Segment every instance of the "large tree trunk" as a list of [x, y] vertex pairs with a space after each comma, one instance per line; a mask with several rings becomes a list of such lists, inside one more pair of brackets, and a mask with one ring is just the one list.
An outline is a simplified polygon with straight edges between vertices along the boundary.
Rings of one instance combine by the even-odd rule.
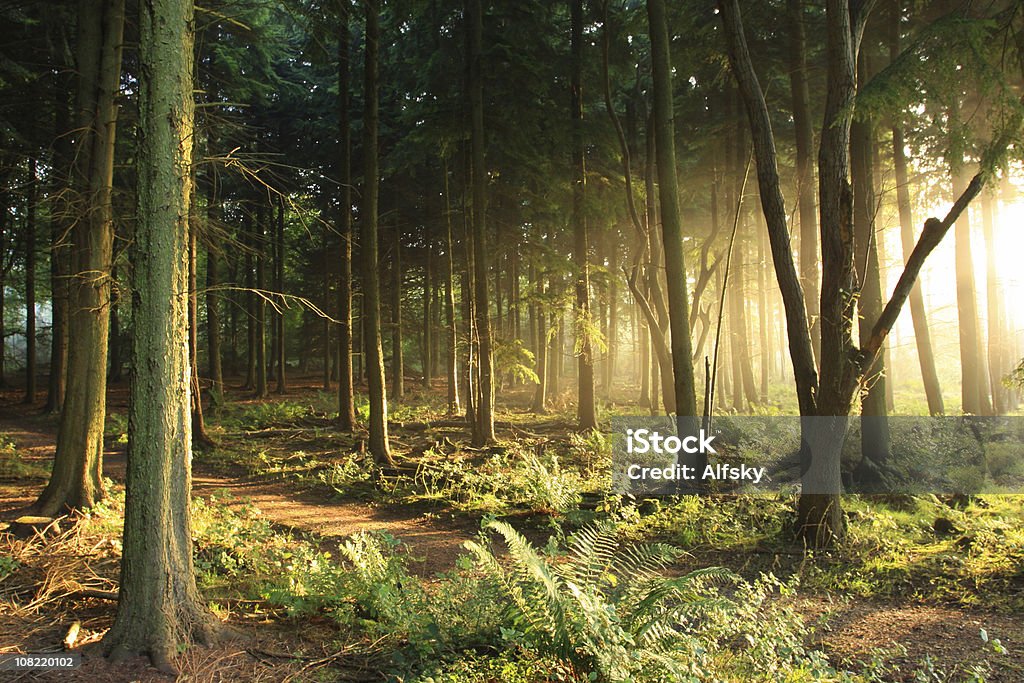
[[114, 659], [146, 653], [161, 671], [177, 673], [173, 660], [182, 647], [194, 641], [209, 643], [217, 634], [217, 622], [205, 607], [195, 582], [190, 515], [191, 449], [188, 326], [188, 234], [193, 113], [192, 86], [192, 3], [187, 0], [151, 0], [141, 5], [140, 20], [140, 119], [144, 135], [140, 138], [133, 295], [133, 376], [129, 414], [129, 451], [126, 484], [125, 522], [118, 608], [114, 624], [103, 640], [105, 649]]
[[349, 107], [350, 61], [349, 51], [350, 39], [349, 17], [351, 5], [348, 1], [339, 3], [338, 87], [339, 137], [338, 175], [340, 187], [338, 230], [341, 236], [341, 247], [339, 277], [339, 329], [338, 333], [339, 377], [338, 397], [339, 403], [339, 429], [350, 433], [356, 425], [352, 355], [353, 344], [352, 253], [353, 230], [351, 209], [352, 205], [351, 168], [351, 132]]
[[36, 160], [31, 158], [28, 165], [28, 185], [26, 201], [25, 242], [25, 269], [26, 349], [26, 382], [24, 402], [30, 405], [35, 404], [37, 371], [36, 364], [36, 318], [35, 305], [36, 245], [38, 186]]
[[674, 382], [675, 413], [679, 420], [680, 433], [696, 433], [698, 410], [696, 400], [689, 321], [689, 307], [683, 251], [682, 225], [679, 210], [674, 133], [674, 120], [670, 44], [664, 0], [647, 0], [647, 7], [651, 45], [654, 100], [654, 116], [657, 142], [656, 147], [661, 219], [666, 272]]
[[377, 466], [393, 468], [387, 429], [387, 402], [385, 374], [381, 334], [380, 291], [378, 265], [378, 194], [379, 190], [378, 147], [378, 62], [380, 31], [379, 26], [380, 0], [365, 0], [366, 42], [364, 69], [364, 86], [365, 98], [363, 134], [364, 182], [361, 211], [361, 258], [363, 293], [364, 343], [369, 399], [369, 448]]
[[487, 175], [485, 163], [485, 143], [483, 121], [482, 37], [483, 33], [483, 9], [481, 0], [470, 0], [469, 55], [469, 92], [471, 117], [473, 238], [476, 329], [479, 340], [478, 364], [479, 370], [479, 401], [476, 407], [476, 418], [473, 439], [474, 445], [481, 446], [494, 441], [494, 404], [493, 365], [488, 286], [488, 254], [486, 221], [487, 201]]
[[111, 202], [114, 148], [124, 15], [124, 0], [79, 0], [77, 68], [79, 83], [76, 101], [78, 137], [73, 184], [83, 203], [83, 212], [72, 228], [72, 261], [69, 282], [69, 338], [75, 341], [69, 346], [67, 388], [57, 440], [57, 447], [51, 479], [34, 507], [43, 514], [52, 515], [64, 508], [90, 508], [103, 494], [101, 475], [106, 400], [107, 355], [113, 226]]

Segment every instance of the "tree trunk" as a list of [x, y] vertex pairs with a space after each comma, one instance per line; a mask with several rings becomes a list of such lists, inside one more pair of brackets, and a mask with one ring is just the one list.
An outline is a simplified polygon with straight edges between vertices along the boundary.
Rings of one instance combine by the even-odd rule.
[[265, 202], [261, 197], [258, 205], [254, 239], [255, 257], [255, 271], [256, 287], [258, 291], [254, 304], [255, 308], [255, 398], [265, 398], [268, 394], [268, 387], [266, 349], [266, 267], [267, 251], [266, 246], [267, 234], [266, 225], [268, 208]]
[[[932, 346], [923, 293], [923, 285], [919, 280], [910, 293], [909, 300], [917, 352], [930, 415], [936, 416], [945, 414], [944, 404]], [[915, 244], [913, 215], [909, 189], [909, 178], [903, 133], [900, 126], [895, 125], [892, 129], [894, 168], [901, 233], [901, 240], [904, 259], [908, 260]]]
[[[863, 340], [868, 338], [881, 313], [883, 303], [878, 246], [875, 221], [876, 203], [873, 172], [872, 153], [876, 143], [873, 121], [865, 117], [854, 121], [851, 126], [850, 156], [854, 207], [854, 240], [862, 251], [856, 256], [857, 278], [861, 288], [857, 299], [859, 336]], [[890, 459], [890, 438], [888, 418], [886, 387], [887, 382], [884, 355], [880, 354], [866, 378], [866, 391], [861, 393], [861, 460], [855, 474], [863, 485], [878, 487]], [[860, 55], [859, 78], [861, 84], [866, 83], [870, 76], [866, 63], [866, 54]]]
[[819, 329], [819, 296], [818, 292], [819, 272], [818, 228], [814, 192], [814, 175], [812, 163], [813, 134], [809, 103], [809, 89], [807, 81], [807, 54], [803, 4], [801, 0], [787, 0], [787, 16], [789, 27], [790, 56], [789, 70], [796, 149], [797, 198], [800, 227], [800, 278], [806, 304], [812, 346], [815, 358], [820, 358], [821, 348]]
[[[68, 320], [68, 298], [67, 279], [69, 267], [67, 241], [72, 226], [71, 207], [69, 200], [72, 160], [70, 84], [70, 78], [64, 77], [55, 81], [54, 95], [55, 111], [55, 135], [51, 165], [50, 248], [50, 274], [52, 321], [50, 358], [47, 399], [45, 409], [46, 414], [55, 414], [62, 409], [65, 391], [68, 344], [67, 328]], [[65, 61], [62, 56], [57, 56], [54, 61], [62, 65]], [[71, 71], [70, 65], [64, 65], [67, 72]]]
[[[955, 263], [959, 340], [962, 375], [962, 409], [965, 414], [978, 415], [991, 415], [992, 411], [987, 377], [983, 370], [980, 326], [978, 312], [976, 283], [972, 251], [971, 223], [969, 215], [965, 210], [955, 225]], [[954, 196], [962, 194], [967, 186], [962, 153], [958, 157], [954, 156], [951, 169]]]
[[481, 0], [470, 0], [469, 61], [470, 83], [472, 170], [473, 239], [475, 279], [475, 309], [477, 333], [479, 340], [479, 388], [480, 400], [476, 408], [476, 425], [473, 436], [473, 444], [479, 447], [494, 441], [494, 405], [493, 364], [488, 286], [488, 253], [486, 219], [487, 203], [487, 175], [485, 163], [485, 143], [483, 122], [483, 88], [482, 65], [483, 8]]
[[65, 508], [89, 508], [104, 495], [101, 478], [104, 429], [113, 226], [111, 202], [116, 121], [124, 16], [124, 0], [79, 0], [77, 70], [79, 82], [76, 101], [78, 141], [73, 171], [75, 192], [83, 202], [83, 212], [74, 225], [71, 236], [73, 245], [69, 295], [68, 337], [75, 342], [69, 345], [66, 394], [58, 433], [56, 453], [51, 478], [34, 507], [48, 517]]
[[[191, 383], [190, 392], [191, 406], [192, 436], [193, 444], [202, 447], [211, 447], [213, 442], [206, 432], [203, 411], [198, 359], [198, 289], [197, 266], [198, 216], [192, 216], [188, 222], [187, 247], [187, 284], [188, 290], [187, 329]], [[197, 166], [192, 162], [193, 175], [188, 182], [193, 192], [189, 199], [190, 209], [196, 210], [194, 193], [195, 183], [194, 170]], [[192, 125], [191, 119], [186, 125], [191, 129]]]
[[210, 643], [217, 634], [217, 622], [205, 607], [195, 581], [190, 514], [191, 450], [188, 327], [188, 232], [193, 109], [191, 29], [193, 4], [188, 0], [150, 0], [140, 6], [140, 58], [142, 69], [139, 109], [143, 134], [139, 147], [137, 209], [135, 240], [133, 315], [133, 376], [129, 414], [129, 435], [124, 534], [118, 608], [114, 624], [103, 640], [105, 649], [115, 659], [147, 653], [156, 667], [169, 674], [178, 672], [172, 660], [191, 641]]
[[255, 390], [256, 386], [257, 363], [256, 342], [256, 302], [254, 269], [256, 244], [251, 207], [246, 207], [242, 220], [243, 227], [242, 231], [245, 250], [244, 263], [245, 276], [244, 280], [246, 292], [246, 346], [247, 350], [246, 359], [247, 366], [246, 379], [244, 385], [245, 390]]
[[340, 187], [338, 229], [341, 236], [341, 247], [339, 277], [339, 324], [338, 337], [339, 375], [338, 399], [339, 403], [339, 428], [345, 432], [352, 432], [356, 424], [352, 354], [353, 344], [352, 256], [353, 227], [352, 223], [351, 136], [349, 91], [350, 87], [350, 2], [339, 2], [338, 88], [339, 128], [339, 142], [338, 173]]
[[451, 212], [447, 158], [445, 156], [444, 175], [444, 205], [446, 229], [445, 282], [445, 297], [448, 341], [447, 352], [447, 394], [448, 414], [454, 415], [460, 412], [458, 357], [458, 331], [456, 314], [454, 265], [454, 243], [452, 233]]
[[[221, 323], [220, 296], [217, 290], [220, 285], [220, 276], [219, 271], [220, 253], [213, 247], [209, 247], [207, 251], [206, 272], [206, 288], [205, 299], [207, 319], [207, 341], [208, 367], [211, 384], [211, 396], [215, 406], [223, 403], [224, 391], [224, 380], [221, 345]], [[218, 214], [212, 210], [208, 215], [208, 220], [213, 220]]]
[[689, 307], [683, 251], [681, 218], [679, 212], [674, 133], [674, 120], [670, 44], [664, 0], [647, 0], [652, 59], [657, 162], [662, 229], [666, 271], [674, 381], [675, 413], [679, 422], [679, 433], [696, 433], [698, 410], [696, 400], [689, 321]]
[[37, 204], [38, 200], [36, 159], [31, 158], [28, 165], [28, 185], [26, 201], [25, 242], [25, 268], [26, 348], [26, 384], [24, 402], [32, 406], [36, 400], [36, 381], [37, 377], [36, 358], [36, 320], [35, 303]]
[[[285, 239], [285, 200], [280, 194], [277, 198], [277, 213], [274, 261], [275, 270], [274, 281], [275, 293], [279, 301], [284, 291]], [[276, 357], [274, 361], [277, 370], [276, 379], [276, 393], [280, 395], [287, 393], [286, 367], [285, 324], [284, 307], [274, 313], [276, 348]], [[327, 379], [325, 389], [330, 389], [329, 382], [329, 351], [329, 337], [325, 335], [324, 343], [325, 353], [324, 363]], [[328, 310], [326, 302], [329, 298], [329, 281], [325, 275], [325, 306], [324, 311]]]
[[380, 0], [365, 0], [365, 39], [364, 86], [365, 98], [363, 134], [364, 184], [361, 211], [361, 259], [363, 290], [364, 345], [369, 395], [369, 448], [376, 464], [381, 467], [393, 467], [387, 428], [387, 399], [381, 333], [380, 294], [378, 264], [378, 193], [379, 189], [378, 164], [378, 60], [380, 33], [379, 24]]
[[1011, 371], [1013, 366], [1005, 351], [1004, 328], [1005, 313], [997, 276], [995, 233], [994, 200], [992, 192], [987, 192], [982, 195], [982, 210], [986, 255], [987, 326], [988, 336], [987, 351], [990, 383], [992, 388], [992, 410], [994, 415], [1006, 415], [1009, 411], [1009, 393], [1001, 380]]
[[433, 318], [432, 304], [433, 256], [433, 245], [430, 239], [429, 227], [425, 231], [425, 260], [423, 280], [423, 323], [422, 346], [422, 364], [423, 386], [429, 390], [434, 372], [432, 361], [433, 336], [432, 332]]
[[404, 360], [402, 314], [402, 294], [403, 284], [401, 230], [396, 223], [393, 234], [392, 283], [391, 291], [392, 297], [391, 303], [392, 361], [392, 380], [390, 398], [394, 401], [400, 401], [404, 396]]
[[583, 60], [583, 0], [570, 0], [571, 18], [571, 103], [573, 175], [572, 210], [572, 229], [574, 238], [575, 300], [578, 397], [577, 413], [578, 427], [583, 430], [596, 428], [597, 422], [594, 371], [593, 337], [598, 328], [591, 316], [589, 266], [589, 239], [587, 221], [584, 211], [586, 178], [585, 145], [583, 130], [582, 64]]

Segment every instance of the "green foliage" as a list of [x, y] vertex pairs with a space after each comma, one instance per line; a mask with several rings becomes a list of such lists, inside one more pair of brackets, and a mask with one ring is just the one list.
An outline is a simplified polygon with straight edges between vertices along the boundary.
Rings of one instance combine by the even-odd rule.
[[445, 501], [459, 509], [497, 512], [518, 508], [545, 513], [563, 513], [576, 507], [580, 500], [580, 478], [575, 472], [562, 467], [557, 456], [547, 451], [539, 453], [531, 450], [520, 452], [498, 453], [476, 462], [461, 458], [445, 457], [432, 457], [430, 452], [425, 454], [410, 485], [406, 484], [408, 495], [414, 498]]
[[48, 477], [51, 464], [31, 462], [25, 460], [18, 451], [14, 443], [0, 435], [0, 480], [42, 479]]
[[503, 631], [503, 637], [572, 663], [575, 670], [596, 672], [598, 680], [617, 681], [638, 680], [641, 676], [656, 680], [682, 675], [695, 648], [685, 632], [685, 625], [724, 611], [728, 603], [706, 588], [713, 583], [731, 579], [730, 573], [718, 568], [705, 569], [676, 578], [665, 578], [661, 572], [679, 557], [679, 551], [663, 544], [621, 546], [614, 526], [584, 528], [571, 542], [568, 557], [560, 561], [545, 557], [524, 537], [505, 522], [489, 521], [484, 527], [500, 534], [509, 550], [510, 561], [502, 564], [487, 545], [476, 542], [466, 542], [484, 572], [500, 586], [510, 604], [512, 623], [517, 631]]
[[533, 369], [535, 360], [534, 354], [524, 346], [523, 340], [517, 339], [507, 341], [495, 338], [493, 345], [493, 355], [494, 371], [502, 382], [509, 380], [515, 382], [538, 384], [540, 380]]

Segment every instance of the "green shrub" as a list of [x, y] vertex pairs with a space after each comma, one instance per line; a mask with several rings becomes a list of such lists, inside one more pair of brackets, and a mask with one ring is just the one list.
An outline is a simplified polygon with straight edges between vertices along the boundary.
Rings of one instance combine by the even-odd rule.
[[728, 609], [729, 603], [707, 587], [733, 578], [731, 574], [720, 568], [707, 568], [676, 578], [666, 578], [661, 572], [681, 555], [679, 550], [663, 544], [620, 545], [616, 529], [608, 525], [584, 529], [573, 538], [568, 557], [559, 562], [543, 556], [519, 533], [505, 522], [489, 521], [484, 527], [500, 534], [509, 550], [509, 563], [500, 562], [488, 546], [473, 541], [466, 544], [485, 573], [497, 583], [508, 602], [514, 630], [503, 630], [503, 639], [522, 643], [539, 652], [571, 663], [577, 671], [594, 672], [600, 681], [660, 680], [687, 675], [699, 661], [702, 649], [685, 630], [688, 624], [710, 618]]

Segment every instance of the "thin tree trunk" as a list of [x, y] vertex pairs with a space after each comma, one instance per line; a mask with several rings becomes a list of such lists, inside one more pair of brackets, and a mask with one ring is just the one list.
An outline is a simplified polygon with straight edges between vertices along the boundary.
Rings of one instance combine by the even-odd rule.
[[267, 251], [266, 246], [267, 234], [266, 227], [268, 207], [264, 200], [260, 198], [258, 206], [254, 240], [255, 253], [256, 286], [258, 293], [255, 299], [255, 396], [262, 399], [268, 395], [266, 347], [266, 265]]
[[[934, 356], [924, 299], [922, 281], [917, 281], [909, 297], [909, 305], [912, 318], [915, 340], [929, 411], [932, 416], [943, 415], [945, 411], [943, 399]], [[909, 178], [903, 133], [901, 127], [894, 125], [892, 131], [894, 165], [897, 199], [901, 230], [901, 240], [904, 259], [909, 259], [915, 243], [914, 224], [909, 188]]]
[[35, 404], [36, 396], [37, 363], [36, 358], [36, 319], [35, 304], [37, 205], [38, 199], [38, 187], [36, 160], [31, 158], [28, 165], [28, 181], [25, 232], [25, 274], [26, 340], [26, 384], [24, 402], [30, 405]]
[[987, 325], [988, 337], [987, 349], [989, 376], [992, 389], [992, 410], [994, 415], [1005, 415], [1009, 410], [1008, 392], [1001, 379], [1010, 372], [1012, 367], [1005, 354], [1005, 343], [1003, 337], [1005, 314], [999, 289], [996, 259], [994, 200], [991, 192], [984, 192], [981, 197], [986, 256], [986, 265]]
[[432, 361], [433, 336], [432, 331], [433, 320], [432, 303], [433, 257], [433, 245], [430, 239], [429, 228], [425, 230], [426, 235], [424, 275], [423, 288], [423, 314], [422, 365], [423, 383], [425, 388], [429, 389], [434, 372]]
[[819, 315], [819, 262], [817, 214], [814, 195], [814, 174], [812, 161], [813, 135], [809, 103], [809, 89], [807, 81], [807, 54], [803, 4], [801, 0], [787, 0], [787, 14], [790, 44], [789, 55], [790, 59], [789, 70], [793, 117], [796, 140], [797, 199], [800, 225], [800, 278], [806, 304], [812, 346], [815, 359], [821, 357], [821, 340], [818, 321]]
[[402, 313], [401, 309], [403, 284], [401, 232], [400, 228], [396, 223], [393, 234], [392, 283], [391, 290], [392, 298], [391, 302], [392, 360], [392, 380], [390, 398], [396, 402], [402, 400], [404, 396], [404, 359]]
[[353, 230], [352, 222], [351, 133], [349, 102], [350, 76], [350, 2], [339, 2], [338, 88], [339, 128], [339, 141], [338, 174], [340, 186], [338, 230], [341, 236], [341, 247], [339, 277], [339, 324], [338, 337], [339, 375], [338, 399], [339, 403], [339, 428], [345, 432], [352, 432], [356, 424], [352, 354], [353, 346], [352, 252]]
[[594, 371], [593, 336], [598, 328], [592, 319], [590, 302], [589, 255], [589, 239], [587, 221], [584, 210], [586, 178], [585, 145], [582, 126], [584, 117], [582, 87], [583, 45], [583, 0], [570, 0], [571, 20], [571, 103], [573, 176], [572, 213], [573, 249], [575, 272], [575, 343], [577, 351], [577, 369], [578, 391], [577, 417], [579, 429], [595, 429], [597, 422]]
[[[285, 202], [283, 197], [279, 195], [277, 199], [277, 210], [276, 233], [274, 260], [275, 271], [274, 282], [275, 292], [278, 297], [284, 292], [285, 252]], [[285, 321], [284, 311], [283, 307], [274, 313], [276, 348], [276, 356], [274, 360], [277, 369], [276, 380], [276, 393], [280, 395], [287, 392], [286, 368]], [[330, 390], [329, 368], [330, 348], [329, 340], [325, 334], [324, 346], [325, 350], [324, 364], [327, 375], [325, 389]], [[328, 309], [326, 302], [329, 298], [329, 279], [325, 279], [325, 311]]]
[[487, 202], [487, 176], [485, 162], [485, 143], [483, 122], [483, 86], [482, 63], [483, 8], [481, 0], [470, 0], [469, 60], [470, 84], [472, 169], [473, 241], [475, 278], [475, 307], [477, 334], [479, 339], [479, 386], [480, 400], [477, 406], [476, 421], [473, 437], [474, 446], [481, 446], [494, 441], [494, 404], [493, 365], [488, 285], [488, 253], [486, 220]]
[[[193, 215], [187, 223], [187, 268], [186, 272], [188, 292], [187, 301], [187, 334], [191, 383], [190, 390], [191, 414], [191, 429], [193, 445], [206, 448], [214, 446], [214, 441], [206, 434], [198, 360], [198, 288], [197, 267], [198, 217]], [[192, 193], [187, 201], [195, 212], [195, 162], [191, 163], [192, 173], [188, 183]], [[191, 129], [192, 124], [191, 120], [186, 125]]]
[[[696, 434], [698, 426], [698, 409], [696, 400], [689, 321], [689, 308], [682, 238], [682, 227], [679, 209], [674, 133], [674, 120], [670, 44], [664, 0], [647, 0], [647, 9], [650, 28], [658, 177], [664, 253], [665, 258], [674, 380], [675, 413], [681, 434]], [[702, 469], [706, 455], [696, 457], [694, 464]]]
[[458, 331], [456, 314], [454, 266], [454, 245], [452, 231], [448, 168], [447, 163], [447, 157], [445, 157], [444, 174], [444, 204], [446, 231], [445, 280], [445, 301], [446, 305], [448, 342], [447, 351], [447, 391], [448, 413], [455, 416], [460, 410], [458, 356]]
[[[859, 335], [862, 340], [868, 338], [882, 311], [882, 290], [875, 219], [876, 205], [873, 171], [872, 152], [876, 144], [873, 121], [869, 118], [860, 118], [851, 124], [851, 170], [854, 207], [853, 215], [855, 243], [862, 246], [863, 252], [856, 255], [857, 278], [861, 288], [857, 301]], [[879, 486], [890, 459], [890, 436], [886, 392], [886, 369], [883, 355], [879, 355], [866, 380], [867, 390], [861, 393], [861, 461], [855, 473], [860, 482], [868, 486]], [[869, 77], [866, 55], [862, 52], [858, 69], [860, 83], [866, 83]]]
[[379, 26], [380, 0], [365, 0], [365, 39], [364, 86], [365, 98], [363, 130], [364, 182], [361, 211], [361, 258], [363, 289], [364, 351], [366, 359], [369, 399], [369, 448], [377, 466], [390, 468], [394, 466], [390, 450], [387, 425], [387, 396], [381, 336], [380, 294], [378, 264], [378, 194], [379, 190], [378, 147], [378, 82]]
[[[955, 224], [955, 261], [959, 339], [962, 376], [962, 409], [964, 413], [975, 415], [991, 415], [992, 410], [987, 377], [983, 371], [982, 362], [981, 335], [978, 311], [976, 282], [972, 252], [971, 220], [966, 210]], [[961, 154], [958, 158], [954, 157], [951, 166], [953, 192], [956, 197], [965, 191], [967, 182]]]

